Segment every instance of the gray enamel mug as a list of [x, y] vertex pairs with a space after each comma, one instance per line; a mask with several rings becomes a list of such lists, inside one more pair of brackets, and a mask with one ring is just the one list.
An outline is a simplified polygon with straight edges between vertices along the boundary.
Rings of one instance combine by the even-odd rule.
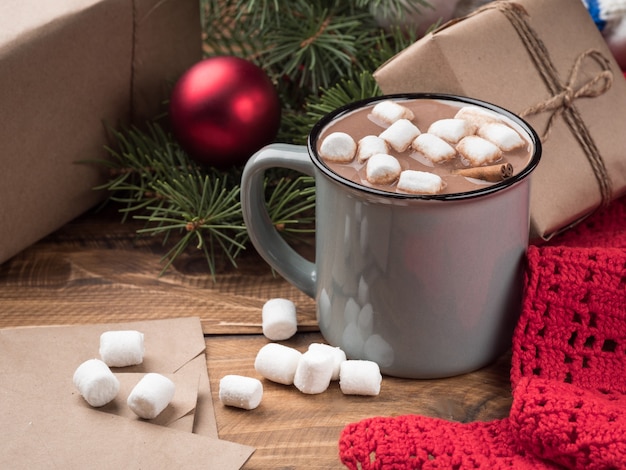
[[[322, 335], [329, 344], [343, 348], [349, 359], [375, 360], [384, 374], [408, 378], [441, 378], [474, 371], [492, 362], [510, 347], [513, 330], [521, 311], [524, 258], [528, 243], [530, 177], [541, 157], [541, 144], [534, 130], [521, 118], [502, 108], [476, 99], [440, 94], [404, 94], [382, 96], [353, 103], [328, 114], [313, 127], [306, 146], [272, 144], [258, 151], [245, 166], [241, 183], [241, 198], [244, 220], [252, 243], [264, 260], [289, 282], [316, 300], [317, 318]], [[396, 100], [430, 99], [479, 106], [506, 118], [529, 141], [530, 159], [526, 167], [508, 179], [470, 191], [451, 194], [417, 195], [393, 193], [364, 186], [333, 172], [317, 154], [318, 141], [324, 129], [332, 122], [359, 108], [389, 99]], [[314, 177], [316, 188], [315, 262], [308, 261], [293, 250], [272, 225], [265, 204], [264, 172], [275, 167], [291, 169]]]

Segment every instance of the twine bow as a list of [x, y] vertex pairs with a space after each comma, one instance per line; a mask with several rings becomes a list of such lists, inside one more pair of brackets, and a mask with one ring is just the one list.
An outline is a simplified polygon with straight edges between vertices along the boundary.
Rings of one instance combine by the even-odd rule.
[[[578, 56], [570, 73], [568, 80], [562, 87], [561, 91], [547, 100], [537, 104], [528, 108], [519, 115], [524, 118], [544, 112], [552, 111], [545, 129], [541, 137], [541, 141], [547, 141], [552, 129], [555, 119], [564, 113], [567, 109], [571, 108], [576, 100], [582, 98], [592, 98], [600, 96], [609, 90], [612, 85], [613, 75], [610, 69], [610, 65], [607, 59], [597, 50], [591, 49], [582, 53]], [[591, 58], [600, 65], [601, 71], [577, 88], [575, 88], [578, 79], [578, 75], [585, 59]]]

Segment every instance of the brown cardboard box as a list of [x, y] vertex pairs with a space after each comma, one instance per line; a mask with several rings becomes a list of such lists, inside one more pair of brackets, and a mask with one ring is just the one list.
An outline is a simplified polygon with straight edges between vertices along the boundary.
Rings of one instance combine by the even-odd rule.
[[519, 0], [492, 2], [476, 13], [459, 20], [454, 20], [421, 39], [379, 68], [374, 75], [383, 93], [436, 92], [466, 95], [492, 102], [524, 116], [541, 137], [549, 127], [548, 137], [542, 137], [543, 158], [533, 176], [531, 187], [531, 237], [546, 239], [574, 224], [599, 207], [626, 192], [626, 80], [582, 3], [569, 0]]
[[106, 157], [106, 126], [132, 122], [141, 123], [154, 116], [166, 96], [168, 83], [173, 81], [186, 69], [201, 58], [201, 32], [198, 0], [57, 0], [50, 2], [31, 0], [3, 0], [0, 8], [0, 263], [96, 204], [104, 195], [92, 190], [95, 185], [105, 182], [101, 167], [76, 162]]

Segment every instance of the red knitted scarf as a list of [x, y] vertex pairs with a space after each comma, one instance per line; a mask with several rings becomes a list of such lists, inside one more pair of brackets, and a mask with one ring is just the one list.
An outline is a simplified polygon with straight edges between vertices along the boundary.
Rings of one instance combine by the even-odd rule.
[[527, 469], [613, 469], [626, 468], [626, 198], [622, 198], [549, 244], [529, 247], [523, 310], [514, 334], [511, 376], [513, 401], [509, 417], [491, 422], [461, 423], [415, 415], [369, 418], [346, 426], [341, 435], [339, 445], [341, 461], [350, 469], [497, 469], [504, 468]]

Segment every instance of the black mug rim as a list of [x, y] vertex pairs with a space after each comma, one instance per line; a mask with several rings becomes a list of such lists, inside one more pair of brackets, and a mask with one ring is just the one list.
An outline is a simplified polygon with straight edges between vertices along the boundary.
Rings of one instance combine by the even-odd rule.
[[[542, 155], [542, 149], [541, 142], [536, 132], [530, 124], [519, 116], [505, 108], [486, 101], [455, 94], [435, 93], [401, 93], [399, 94], [387, 94], [355, 101], [338, 108], [322, 117], [313, 127], [307, 140], [308, 153], [315, 166], [328, 177], [358, 191], [389, 198], [416, 200], [459, 200], [480, 197], [500, 191], [513, 185], [529, 176], [539, 163]], [[533, 156], [525, 168], [515, 175], [502, 181], [470, 191], [446, 194], [422, 195], [390, 192], [362, 185], [341, 176], [334, 172], [322, 161], [317, 152], [317, 143], [322, 130], [332, 121], [359, 108], [384, 100], [406, 100], [408, 99], [428, 99], [460, 102], [478, 106], [493, 111], [510, 119], [520, 126], [527, 134], [533, 146]]]

